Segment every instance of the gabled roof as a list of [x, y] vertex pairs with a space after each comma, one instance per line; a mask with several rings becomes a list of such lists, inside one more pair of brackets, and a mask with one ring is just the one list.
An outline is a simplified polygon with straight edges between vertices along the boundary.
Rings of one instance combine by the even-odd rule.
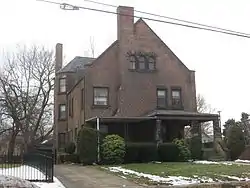
[[149, 29], [159, 40], [159, 42], [160, 40], [162, 44], [167, 48], [170, 53], [172, 53], [172, 55], [176, 58], [179, 63], [187, 69], [191, 71], [192, 70], [188, 69], [188, 67], [179, 59], [177, 55], [175, 55], [175, 54], [166, 44], [154, 31], [141, 17], [139, 20], [138, 19], [134, 25], [135, 26], [140, 23], [142, 23], [146, 25]]
[[92, 63], [95, 59], [96, 58], [87, 57], [83, 57], [77, 56], [72, 60], [67, 64], [67, 65], [60, 69], [57, 73], [65, 73], [76, 72], [77, 69], [84, 69], [84, 66], [87, 64]]

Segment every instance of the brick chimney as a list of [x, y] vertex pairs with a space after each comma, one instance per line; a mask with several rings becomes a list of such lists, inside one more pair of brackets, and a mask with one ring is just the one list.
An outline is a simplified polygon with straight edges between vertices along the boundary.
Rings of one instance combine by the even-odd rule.
[[55, 60], [55, 70], [56, 72], [62, 68], [63, 56], [63, 45], [59, 43], [56, 44]]
[[129, 69], [129, 65], [128, 60], [127, 53], [134, 48], [134, 17], [134, 8], [132, 7], [119, 6], [117, 9], [117, 28], [118, 50], [118, 59], [119, 75], [120, 77], [118, 81], [119, 83], [118, 99], [117, 102], [118, 103], [117, 116], [126, 116], [126, 108], [124, 108], [126, 101], [126, 96], [128, 96], [127, 92], [129, 92], [129, 81], [131, 80], [126, 78], [130, 77], [128, 69]]
[[119, 6], [117, 9], [117, 39], [120, 40], [124, 39], [125, 38], [130, 36], [128, 35], [133, 35], [134, 31], [134, 26], [133, 28], [134, 22], [134, 9], [133, 7]]

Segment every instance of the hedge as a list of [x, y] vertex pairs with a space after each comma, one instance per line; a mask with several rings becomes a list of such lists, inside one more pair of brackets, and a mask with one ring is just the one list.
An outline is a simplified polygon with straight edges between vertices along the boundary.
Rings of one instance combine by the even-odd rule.
[[79, 156], [80, 162], [85, 165], [89, 165], [97, 162], [97, 158], [98, 146], [97, 139], [99, 133], [99, 138], [100, 144], [101, 146], [103, 138], [107, 135], [105, 133], [99, 132], [95, 129], [91, 128], [87, 126], [83, 126], [81, 130], [78, 132], [77, 145], [77, 153]]
[[157, 148], [155, 143], [127, 143], [126, 146], [125, 163], [141, 163], [153, 161], [156, 161], [158, 157], [157, 156]]
[[176, 144], [172, 143], [161, 143], [163, 144], [159, 144], [158, 149], [158, 160], [162, 161], [163, 162], [177, 162], [179, 160], [180, 150]]
[[97, 139], [98, 133], [95, 129], [89, 128], [84, 126], [79, 132], [78, 134], [77, 143], [77, 153], [79, 156], [80, 162], [87, 165], [95, 163], [97, 159]]

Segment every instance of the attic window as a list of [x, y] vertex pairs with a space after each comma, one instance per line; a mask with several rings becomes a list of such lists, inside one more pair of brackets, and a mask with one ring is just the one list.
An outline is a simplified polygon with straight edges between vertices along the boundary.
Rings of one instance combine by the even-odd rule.
[[156, 69], [156, 55], [153, 53], [134, 52], [133, 52], [128, 52], [129, 67], [130, 70], [147, 71], [152, 71]]
[[131, 55], [130, 58], [130, 69], [135, 70], [136, 68], [136, 57], [133, 55]]

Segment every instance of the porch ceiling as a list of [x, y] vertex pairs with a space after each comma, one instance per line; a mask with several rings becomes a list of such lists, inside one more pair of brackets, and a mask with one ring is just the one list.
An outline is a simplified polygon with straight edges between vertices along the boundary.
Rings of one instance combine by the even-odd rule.
[[155, 110], [147, 114], [148, 117], [156, 117], [160, 119], [179, 120], [201, 121], [202, 122], [216, 120], [220, 117], [219, 116], [218, 114], [214, 114], [204, 113], [194, 112], [179, 110]]

